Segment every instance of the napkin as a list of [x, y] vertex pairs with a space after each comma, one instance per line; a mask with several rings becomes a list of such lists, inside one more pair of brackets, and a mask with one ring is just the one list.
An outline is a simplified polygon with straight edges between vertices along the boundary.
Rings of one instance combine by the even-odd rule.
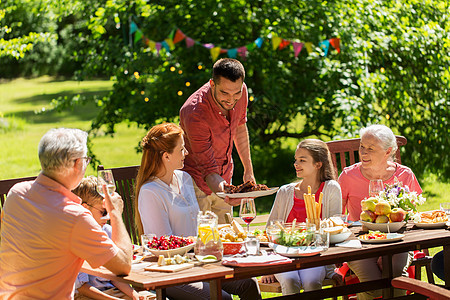
[[284, 264], [291, 263], [292, 260], [286, 257], [276, 254], [270, 254], [272, 255], [252, 256], [240, 257], [234, 256], [221, 259], [223, 265], [232, 266], [244, 267], [253, 266], [262, 266], [271, 265]]
[[354, 248], [362, 248], [362, 245], [360, 241], [358, 240], [346, 240], [346, 241], [339, 243], [335, 244], [335, 246], [343, 247]]

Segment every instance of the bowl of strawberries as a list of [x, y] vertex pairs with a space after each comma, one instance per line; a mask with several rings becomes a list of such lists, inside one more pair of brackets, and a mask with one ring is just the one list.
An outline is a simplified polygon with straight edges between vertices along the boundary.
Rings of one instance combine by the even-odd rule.
[[188, 238], [172, 235], [168, 236], [164, 236], [158, 237], [156, 236], [150, 241], [144, 247], [154, 255], [157, 256], [162, 255], [165, 257], [172, 257], [177, 254], [183, 256], [193, 248], [195, 244], [193, 238], [188, 237]]

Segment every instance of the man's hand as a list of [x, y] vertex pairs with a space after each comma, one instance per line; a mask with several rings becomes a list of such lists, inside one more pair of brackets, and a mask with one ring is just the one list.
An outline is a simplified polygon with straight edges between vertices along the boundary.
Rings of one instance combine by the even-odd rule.
[[112, 213], [114, 211], [118, 212], [121, 215], [123, 211], [124, 204], [122, 199], [120, 195], [117, 193], [115, 191], [113, 195], [109, 195], [108, 190], [107, 192], [106, 184], [101, 187], [103, 188], [103, 192], [105, 196], [105, 207], [108, 212], [108, 213]]
[[261, 277], [261, 282], [264, 283], [273, 283], [277, 282], [277, 280], [273, 274], [271, 275], [266, 275]]
[[254, 176], [253, 171], [245, 171], [244, 169], [243, 180], [244, 184], [247, 181], [251, 181], [255, 183], [256, 183], [255, 177]]
[[345, 284], [341, 275], [336, 273], [332, 276], [332, 278], [337, 284], [339, 286], [345, 285]]
[[241, 204], [241, 199], [243, 198], [229, 198], [227, 195], [224, 199], [224, 201], [228, 204], [232, 206], [237, 206]]

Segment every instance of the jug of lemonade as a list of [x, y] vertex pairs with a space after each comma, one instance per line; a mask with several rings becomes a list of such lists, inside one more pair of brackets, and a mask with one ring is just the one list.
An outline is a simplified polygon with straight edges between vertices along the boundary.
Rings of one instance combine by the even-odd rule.
[[197, 239], [194, 249], [195, 255], [201, 257], [210, 258], [214, 259], [213, 256], [218, 260], [222, 260], [223, 250], [223, 246], [220, 237], [218, 229], [218, 218], [216, 214], [210, 211], [203, 212], [201, 210], [198, 214], [197, 219], [198, 232]]

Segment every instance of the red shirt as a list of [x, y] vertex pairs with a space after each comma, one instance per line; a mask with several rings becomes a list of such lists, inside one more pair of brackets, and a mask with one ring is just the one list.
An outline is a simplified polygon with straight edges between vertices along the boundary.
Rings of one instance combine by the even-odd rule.
[[211, 88], [209, 82], [199, 89], [188, 98], [180, 110], [180, 125], [184, 131], [185, 146], [189, 153], [185, 158], [183, 170], [191, 175], [199, 188], [208, 195], [212, 193], [205, 181], [205, 177], [212, 173], [216, 173], [229, 183], [231, 182], [233, 171], [232, 149], [237, 127], [246, 123], [247, 119], [247, 109], [248, 101], [247, 86], [243, 83], [243, 90], [241, 98], [237, 101], [236, 105], [229, 113], [229, 120], [222, 114], [212, 96]]
[[[295, 193], [294, 195], [294, 204], [292, 209], [287, 218], [286, 223], [290, 223], [295, 219], [299, 222], [305, 222], [307, 217], [305, 204], [304, 199], [300, 199], [296, 197], [295, 198]], [[326, 183], [322, 182], [318, 190], [315, 194], [315, 201], [318, 202], [320, 194], [323, 190], [324, 184]]]

